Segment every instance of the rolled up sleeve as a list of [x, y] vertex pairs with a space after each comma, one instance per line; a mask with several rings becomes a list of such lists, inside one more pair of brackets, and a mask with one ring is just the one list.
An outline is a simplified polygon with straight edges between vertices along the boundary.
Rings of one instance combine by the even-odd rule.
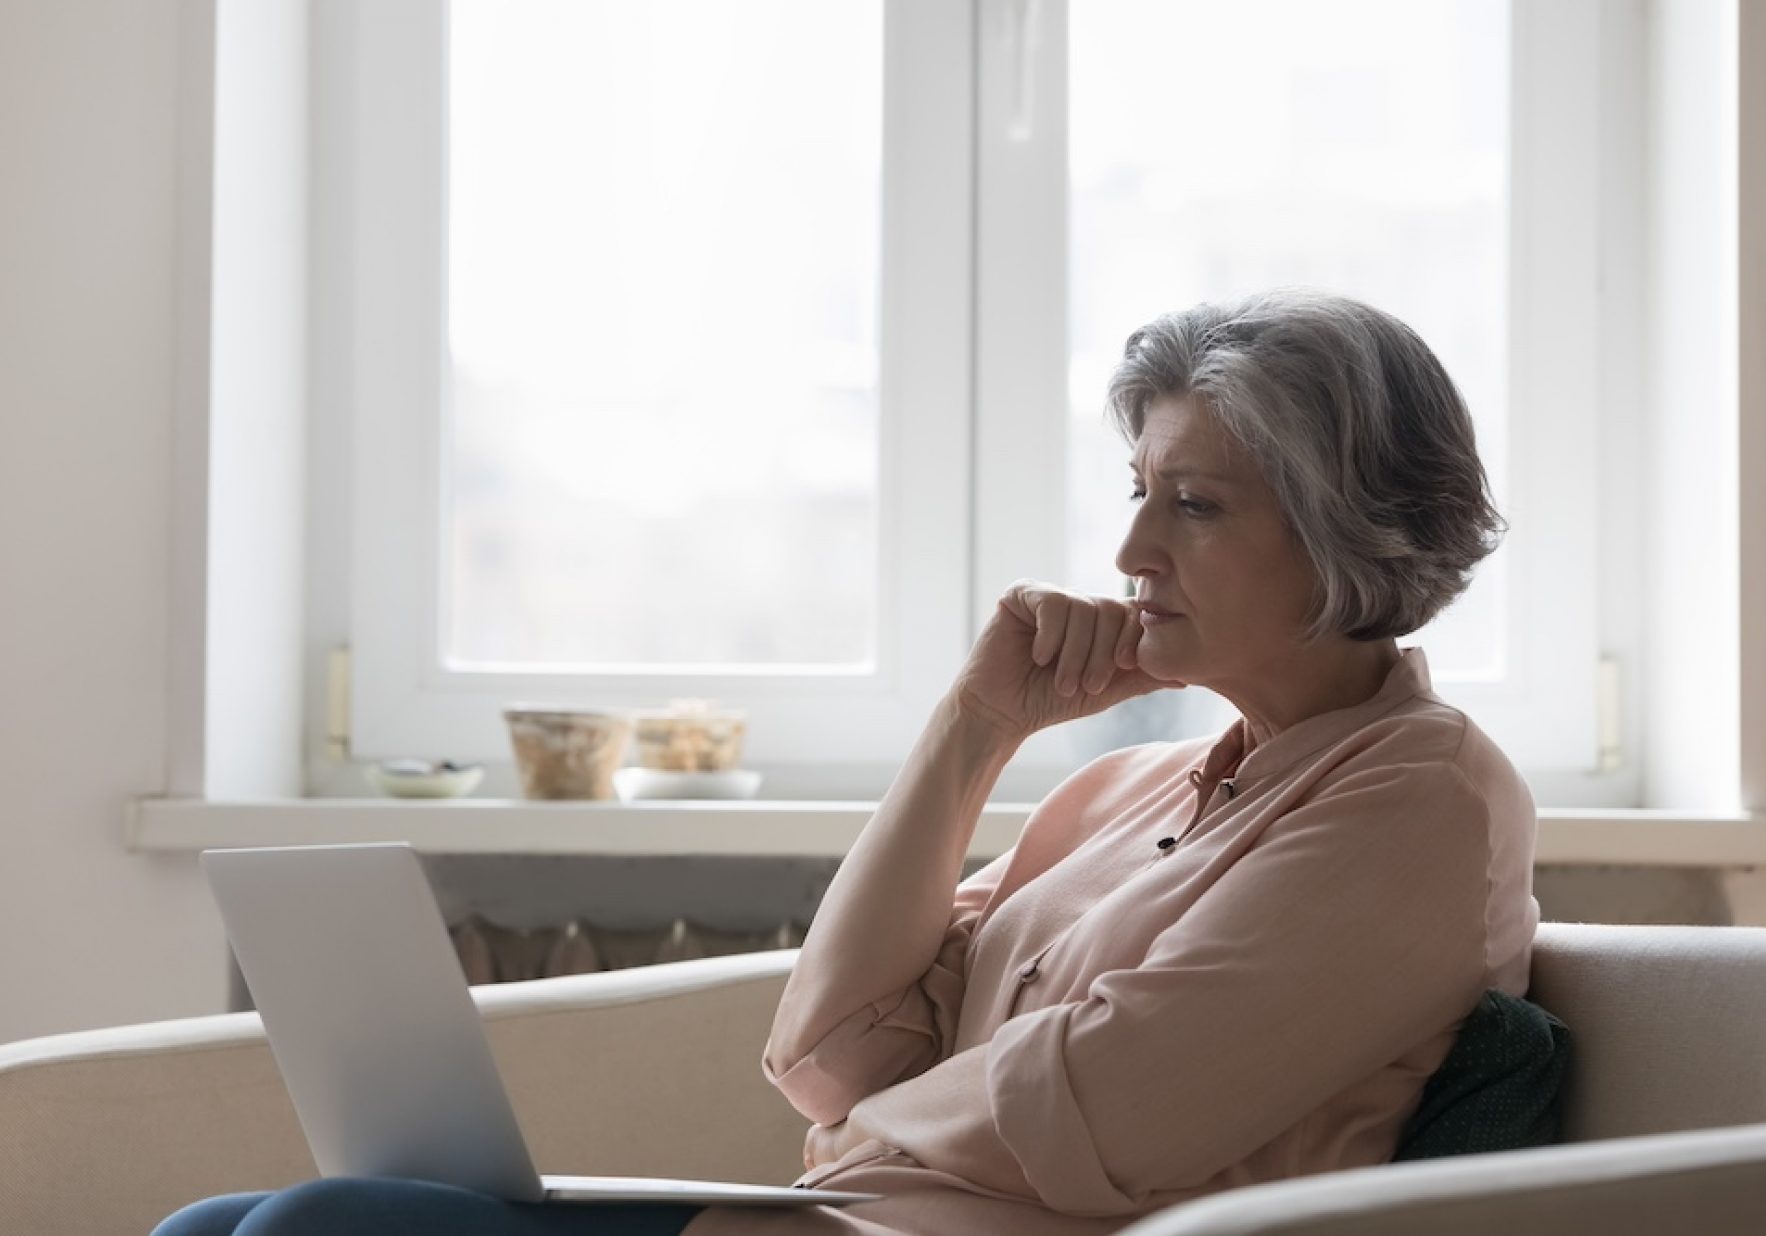
[[1141, 966], [1098, 975], [1083, 999], [1014, 1016], [984, 1043], [854, 1105], [850, 1117], [855, 1129], [905, 1151], [925, 1165], [1078, 1217], [1134, 1212], [1153, 1192], [1198, 1186], [1288, 1130], [1326, 1102], [1462, 1018], [1483, 991], [1490, 854], [1488, 811], [1481, 797], [1455, 766], [1443, 763], [1384, 767], [1347, 775], [1271, 824], [1257, 843], [1154, 942]]
[[[922, 1072], [950, 1052], [964, 995], [968, 950], [980, 917], [1012, 855], [1009, 849], [959, 884], [953, 899], [952, 915], [933, 962], [917, 981], [883, 998], [867, 1002], [832, 1027], [805, 1056], [777, 1072], [764, 1050], [761, 1071], [800, 1113], [820, 1125], [838, 1124], [861, 1098]], [[828, 980], [834, 984], [852, 983], [859, 976], [832, 974]], [[838, 1003], [838, 992], [829, 1002]]]

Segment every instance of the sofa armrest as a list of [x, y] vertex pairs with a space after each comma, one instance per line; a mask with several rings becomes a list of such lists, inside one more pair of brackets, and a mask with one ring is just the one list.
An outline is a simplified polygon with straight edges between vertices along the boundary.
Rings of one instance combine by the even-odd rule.
[[[784, 1184], [800, 1174], [806, 1123], [767, 1082], [760, 1067], [761, 1048], [797, 951], [777, 950], [473, 989], [499, 1068], [537, 1165], [542, 1172], [697, 1177]], [[0, 1232], [140, 1234], [180, 1205], [216, 1193], [284, 1187], [317, 1172], [255, 1012], [195, 1018], [48, 1037], [0, 1046]]]
[[1172, 1207], [1126, 1228], [1119, 1236], [1486, 1236], [1623, 1236], [1694, 1231], [1703, 1236], [1749, 1236], [1766, 1230], [1766, 1123], [1361, 1168], [1244, 1188]]

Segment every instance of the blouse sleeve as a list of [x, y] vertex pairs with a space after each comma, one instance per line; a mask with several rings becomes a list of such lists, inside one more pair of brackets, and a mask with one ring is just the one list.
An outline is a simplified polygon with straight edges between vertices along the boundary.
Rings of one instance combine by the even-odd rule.
[[834, 1026], [805, 1056], [777, 1073], [763, 1050], [762, 1072], [804, 1116], [823, 1126], [841, 1122], [859, 1099], [921, 1073], [950, 1052], [964, 993], [967, 953], [981, 914], [1013, 855], [1009, 849], [960, 883], [955, 892], [950, 920], [932, 963], [922, 976], [905, 988], [863, 1006]]
[[1454, 764], [1391, 765], [1348, 774], [1272, 823], [1258, 842], [1154, 942], [1141, 966], [1097, 975], [1083, 999], [1018, 1015], [983, 1043], [854, 1105], [851, 1125], [929, 1166], [1072, 1215], [1103, 1216], [1135, 1212], [1152, 1192], [1198, 1186], [1295, 1125], [1331, 1098], [1461, 1019], [1483, 991], [1490, 849], [1485, 801]]

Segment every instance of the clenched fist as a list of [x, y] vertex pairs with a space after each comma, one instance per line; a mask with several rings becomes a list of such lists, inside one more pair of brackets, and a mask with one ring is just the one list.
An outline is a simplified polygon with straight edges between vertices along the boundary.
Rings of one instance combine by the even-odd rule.
[[957, 678], [951, 694], [962, 711], [997, 727], [1015, 742], [1040, 729], [1100, 712], [1122, 701], [1162, 688], [1183, 687], [1185, 683], [1155, 679], [1138, 666], [1138, 647], [1142, 629], [1136, 607], [1131, 602], [1070, 592], [1052, 585], [1023, 579], [1006, 590]]

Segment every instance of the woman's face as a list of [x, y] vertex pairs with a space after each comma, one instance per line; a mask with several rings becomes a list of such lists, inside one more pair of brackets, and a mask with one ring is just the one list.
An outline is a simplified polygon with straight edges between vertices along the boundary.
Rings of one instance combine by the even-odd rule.
[[1151, 676], [1215, 688], [1257, 681], [1302, 644], [1316, 578], [1302, 548], [1290, 534], [1276, 498], [1252, 459], [1193, 397], [1162, 397], [1149, 403], [1132, 459], [1136, 511], [1115, 563], [1124, 574], [1137, 578], [1139, 600], [1175, 614], [1167, 620], [1143, 623], [1138, 662]]

